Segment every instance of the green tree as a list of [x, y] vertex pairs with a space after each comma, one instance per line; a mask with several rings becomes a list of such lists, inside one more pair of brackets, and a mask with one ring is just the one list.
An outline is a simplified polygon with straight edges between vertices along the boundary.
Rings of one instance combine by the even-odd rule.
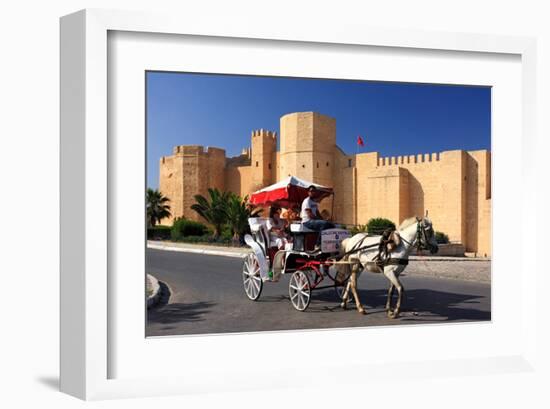
[[208, 223], [214, 227], [213, 237], [216, 239], [220, 236], [223, 226], [227, 221], [228, 218], [227, 213], [229, 196], [229, 192], [221, 192], [217, 189], [208, 188], [208, 191], [209, 199], [208, 199], [201, 195], [196, 195], [194, 196], [196, 203], [191, 205], [191, 209], [197, 213]]
[[388, 228], [393, 230], [397, 229], [395, 225], [391, 220], [383, 218], [373, 218], [368, 221], [367, 226], [367, 233], [375, 235], [380, 235]]
[[166, 197], [162, 195], [159, 191], [148, 188], [146, 194], [147, 218], [148, 226], [153, 227], [163, 219], [171, 216], [170, 210], [170, 206], [167, 204], [170, 200]]
[[248, 195], [243, 198], [231, 192], [228, 197], [227, 214], [227, 222], [230, 227], [233, 234], [233, 240], [241, 242], [240, 241], [249, 228], [248, 223], [248, 218], [252, 217], [256, 217], [261, 213], [261, 209], [250, 207], [247, 203]]

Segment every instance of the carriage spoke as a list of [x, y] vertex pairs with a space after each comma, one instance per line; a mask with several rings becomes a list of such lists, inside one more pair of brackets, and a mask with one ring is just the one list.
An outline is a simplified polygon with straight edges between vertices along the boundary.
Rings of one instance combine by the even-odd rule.
[[260, 284], [255, 280], [252, 280], [252, 283], [255, 289], [255, 291], [259, 290], [259, 288]]
[[300, 310], [301, 306], [300, 308], [300, 303], [304, 304], [302, 299], [303, 298], [299, 296], [297, 302], [297, 306]]

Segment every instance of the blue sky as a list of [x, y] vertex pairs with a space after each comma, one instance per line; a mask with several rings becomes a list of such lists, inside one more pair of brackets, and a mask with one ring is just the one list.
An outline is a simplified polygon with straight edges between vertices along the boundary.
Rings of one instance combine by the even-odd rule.
[[182, 73], [148, 72], [146, 76], [147, 88], [147, 187], [158, 188], [159, 157], [171, 154], [174, 145], [195, 144], [225, 148], [227, 156], [234, 156], [250, 144], [250, 131], [262, 128], [279, 132], [279, 117], [290, 112], [314, 111], [336, 118], [337, 144], [348, 154], [355, 153], [357, 136], [361, 135], [365, 141], [365, 147], [359, 148], [359, 152], [377, 151], [386, 156], [436, 152], [455, 149], [473, 150], [490, 148], [491, 118], [491, 89], [486, 87], [339, 80], [238, 76]]

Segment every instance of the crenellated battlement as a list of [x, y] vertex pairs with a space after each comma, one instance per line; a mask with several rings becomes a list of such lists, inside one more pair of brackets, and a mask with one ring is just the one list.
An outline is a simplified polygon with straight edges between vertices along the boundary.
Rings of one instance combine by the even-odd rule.
[[419, 164], [431, 162], [436, 162], [440, 161], [440, 153], [425, 153], [427, 154], [408, 155], [400, 156], [382, 157], [378, 157], [377, 166], [397, 166], [407, 164]]
[[216, 147], [205, 147], [201, 145], [178, 145], [173, 148], [173, 155], [181, 155], [190, 156], [188, 155], [196, 156], [200, 155], [213, 156], [225, 155], [225, 149], [220, 148]]
[[262, 137], [266, 138], [270, 138], [274, 140], [276, 140], [277, 136], [277, 132], [276, 131], [272, 131], [261, 129], [257, 130], [253, 130], [251, 135], [252, 139]]

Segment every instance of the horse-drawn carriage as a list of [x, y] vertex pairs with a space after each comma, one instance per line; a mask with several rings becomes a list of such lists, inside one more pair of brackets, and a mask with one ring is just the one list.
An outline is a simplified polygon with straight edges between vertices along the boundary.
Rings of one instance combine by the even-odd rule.
[[[423, 218], [413, 217], [404, 220], [397, 230], [390, 232], [390, 238], [386, 240], [383, 236], [370, 236], [365, 233], [358, 233], [352, 237], [349, 231], [339, 226], [319, 232], [307, 229], [301, 222], [291, 222], [289, 228], [292, 240], [282, 248], [273, 241], [268, 228], [268, 218], [249, 218], [251, 234], [245, 235], [245, 242], [253, 250], [244, 260], [242, 274], [244, 289], [248, 298], [254, 301], [259, 299], [264, 283], [278, 282], [283, 274], [292, 274], [289, 283], [289, 299], [296, 310], [304, 311], [308, 308], [313, 290], [333, 288], [342, 301], [341, 306], [345, 308], [351, 293], [354, 298], [357, 310], [363, 314], [365, 311], [359, 300], [356, 289], [358, 276], [363, 270], [382, 273], [390, 280], [386, 309], [390, 318], [396, 318], [399, 314], [403, 289], [398, 277], [408, 263], [409, 254], [413, 248], [428, 249], [433, 253], [437, 252], [437, 245], [432, 224], [427, 215]], [[305, 198], [309, 187], [313, 185], [319, 193], [319, 201], [333, 195], [333, 189], [308, 182], [295, 177], [290, 177], [252, 194], [249, 200], [252, 205], [263, 206], [274, 205], [289, 208], [298, 206]], [[393, 291], [397, 289], [398, 297], [395, 308], [390, 307]], [[386, 251], [386, 244], [392, 244], [391, 251]], [[320, 246], [315, 246], [320, 236]], [[329, 281], [329, 285], [320, 285]]]
[[[292, 274], [289, 283], [289, 294], [292, 305], [299, 311], [306, 311], [311, 299], [311, 293], [315, 290], [334, 288], [340, 297], [348, 277], [339, 276], [331, 261], [339, 252], [341, 241], [351, 236], [348, 230], [336, 227], [319, 232], [308, 229], [299, 221], [289, 223], [289, 233], [292, 239], [282, 249], [278, 248], [268, 229], [268, 218], [249, 218], [251, 234], [245, 236], [245, 242], [253, 250], [245, 259], [243, 265], [243, 281], [245, 292], [249, 299], [256, 300], [260, 297], [264, 283], [278, 282], [283, 274]], [[275, 205], [288, 208], [298, 207], [306, 197], [308, 188], [313, 185], [319, 193], [321, 200], [334, 194], [331, 188], [308, 182], [295, 177], [291, 177], [252, 194], [249, 202], [257, 206]], [[315, 247], [320, 234], [320, 248]], [[327, 280], [332, 284], [326, 285], [319, 285]]]

